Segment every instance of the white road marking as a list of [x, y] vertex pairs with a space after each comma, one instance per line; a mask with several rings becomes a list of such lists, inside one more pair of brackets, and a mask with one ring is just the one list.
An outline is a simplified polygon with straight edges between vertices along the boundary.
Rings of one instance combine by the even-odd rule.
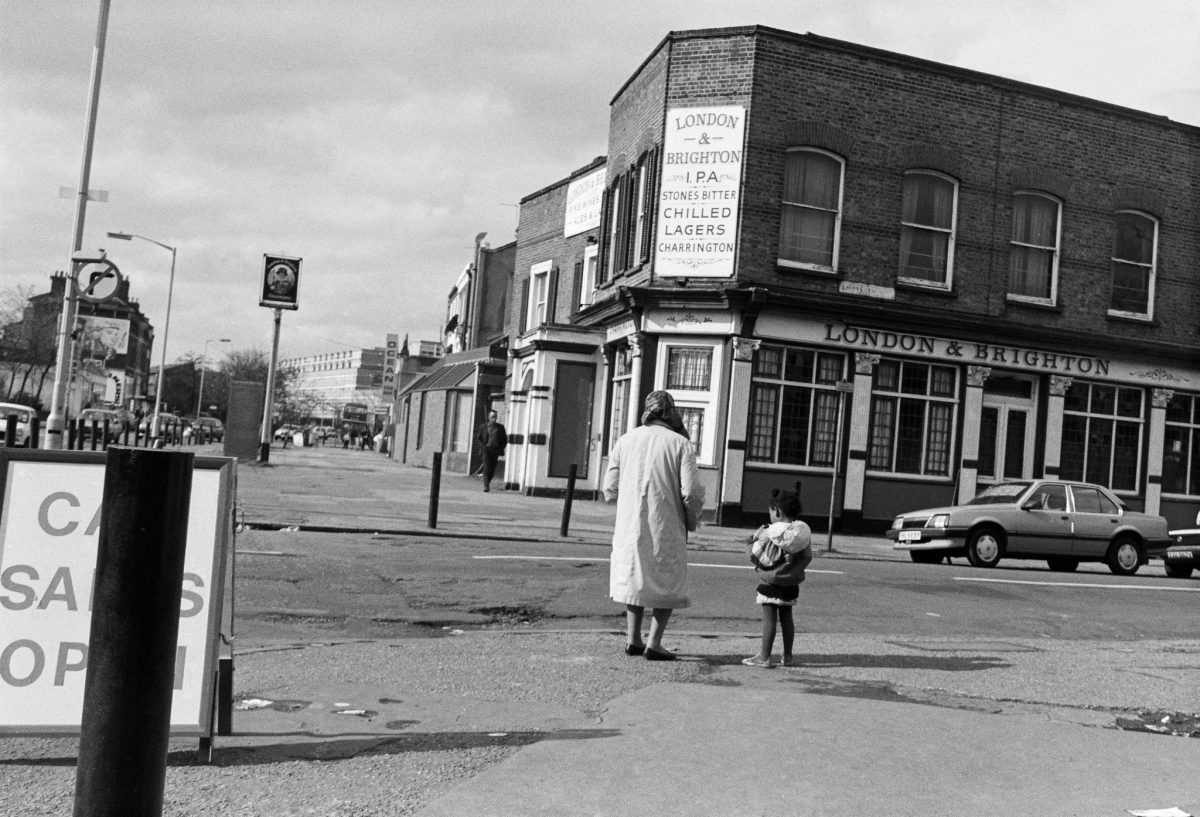
[[1178, 592], [1200, 592], [1200, 587], [1147, 585], [1111, 584], [1092, 583], [1003, 579], [976, 577], [954, 577], [954, 581], [1026, 585], [1055, 587], [1124, 590], [1148, 590]]
[[[516, 555], [473, 555], [472, 559], [485, 560], [527, 560], [538, 561], [553, 560], [577, 562], [581, 561], [604, 562], [611, 560], [607, 557], [581, 556], [577, 557], [567, 556], [538, 556]], [[732, 565], [708, 563], [689, 563], [689, 567], [743, 570], [753, 570], [752, 565]], [[833, 570], [825, 570], [808, 568], [805, 573], [816, 573], [838, 575], [842, 575], [845, 571]]]

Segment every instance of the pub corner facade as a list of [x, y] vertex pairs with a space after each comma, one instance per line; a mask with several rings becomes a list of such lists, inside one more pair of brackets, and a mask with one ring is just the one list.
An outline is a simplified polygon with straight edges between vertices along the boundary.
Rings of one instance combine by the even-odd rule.
[[[505, 473], [508, 487], [531, 493], [561, 493], [574, 463], [580, 490], [597, 491], [609, 448], [636, 423], [643, 396], [665, 388], [677, 398], [702, 470], [708, 519], [735, 526], [763, 517], [771, 488], [801, 484], [805, 516], [843, 530], [881, 530], [897, 512], [965, 500], [996, 479], [1046, 476], [1088, 480], [1110, 486], [1132, 506], [1167, 515], [1173, 526], [1190, 523], [1200, 505], [1200, 129], [1104, 102], [826, 38], [759, 27], [670, 32], [612, 99], [607, 157], [523, 201], [516, 254], [508, 384], [510, 446]], [[599, 221], [569, 235], [570, 210], [589, 195], [599, 197]]]

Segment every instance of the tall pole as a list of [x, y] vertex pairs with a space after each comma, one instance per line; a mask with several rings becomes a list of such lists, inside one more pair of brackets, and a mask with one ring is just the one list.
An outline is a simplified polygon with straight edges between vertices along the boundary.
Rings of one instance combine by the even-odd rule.
[[206, 371], [208, 346], [212, 342], [230, 343], [231, 339], [206, 339], [204, 349], [204, 354], [202, 359], [195, 417], [199, 418], [201, 414], [203, 397], [204, 381]]
[[260, 462], [269, 463], [271, 439], [271, 423], [273, 411], [273, 396], [278, 354], [282, 309], [274, 308], [274, 327], [272, 353], [269, 364], [260, 441]]
[[177, 251], [175, 247], [146, 236], [132, 233], [109, 231], [107, 237], [127, 241], [138, 239], [143, 240], [170, 251], [171, 260], [166, 311], [163, 330], [159, 372], [156, 385], [155, 402], [149, 435], [153, 447], [162, 448], [159, 428], [163, 386], [167, 356], [167, 343], [172, 305]]
[[160, 363], [156, 389], [155, 405], [152, 420], [151, 438], [153, 447], [158, 448], [163, 447], [163, 441], [161, 437], [160, 420], [163, 387], [167, 357], [167, 341], [169, 330], [173, 292], [173, 285], [175, 272], [176, 248], [170, 246], [171, 256], [171, 262], [168, 291], [168, 296], [160, 356]]
[[[63, 434], [66, 423], [66, 396], [73, 352], [72, 338], [76, 316], [76, 285], [78, 270], [73, 256], [69, 276], [65, 287], [58, 334], [54, 387], [46, 429], [45, 448], [60, 451], [64, 446]], [[72, 256], [81, 249], [86, 215], [90, 174], [104, 56], [110, 0], [101, 0], [94, 46], [84, 146], [73, 228]]]

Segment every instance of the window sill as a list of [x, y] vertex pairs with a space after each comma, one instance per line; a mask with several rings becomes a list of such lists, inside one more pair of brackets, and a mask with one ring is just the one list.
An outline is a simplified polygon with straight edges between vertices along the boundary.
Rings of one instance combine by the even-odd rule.
[[777, 268], [781, 271], [791, 273], [805, 273], [814, 274], [827, 277], [831, 276], [836, 278], [839, 274], [835, 267], [809, 264], [777, 258]]
[[926, 294], [948, 298], [957, 298], [957, 294], [951, 289], [942, 286], [919, 282], [909, 279], [898, 278], [896, 282], [896, 289]]
[[1109, 320], [1144, 325], [1157, 325], [1158, 322], [1150, 315], [1139, 315], [1131, 313], [1110, 310], [1105, 314]]
[[1030, 299], [1019, 296], [1014, 296], [1010, 294], [1006, 296], [1006, 302], [1010, 307], [1027, 308], [1032, 310], [1057, 313], [1061, 314], [1064, 310], [1060, 304], [1049, 301]]

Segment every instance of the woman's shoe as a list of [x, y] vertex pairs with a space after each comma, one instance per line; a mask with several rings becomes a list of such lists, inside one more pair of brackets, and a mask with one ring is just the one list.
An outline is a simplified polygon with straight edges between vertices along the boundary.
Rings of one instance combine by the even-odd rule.
[[742, 664], [747, 666], [761, 668], [775, 668], [776, 665], [773, 659], [769, 657], [764, 659], [757, 655], [742, 659]]
[[625, 654], [628, 656], [641, 656], [645, 651], [645, 644], [640, 644], [636, 645], [627, 643], [625, 646]]
[[677, 656], [673, 653], [663, 650], [659, 650], [651, 648], [646, 648], [644, 652], [645, 658], [652, 661], [673, 661], [677, 660]]

